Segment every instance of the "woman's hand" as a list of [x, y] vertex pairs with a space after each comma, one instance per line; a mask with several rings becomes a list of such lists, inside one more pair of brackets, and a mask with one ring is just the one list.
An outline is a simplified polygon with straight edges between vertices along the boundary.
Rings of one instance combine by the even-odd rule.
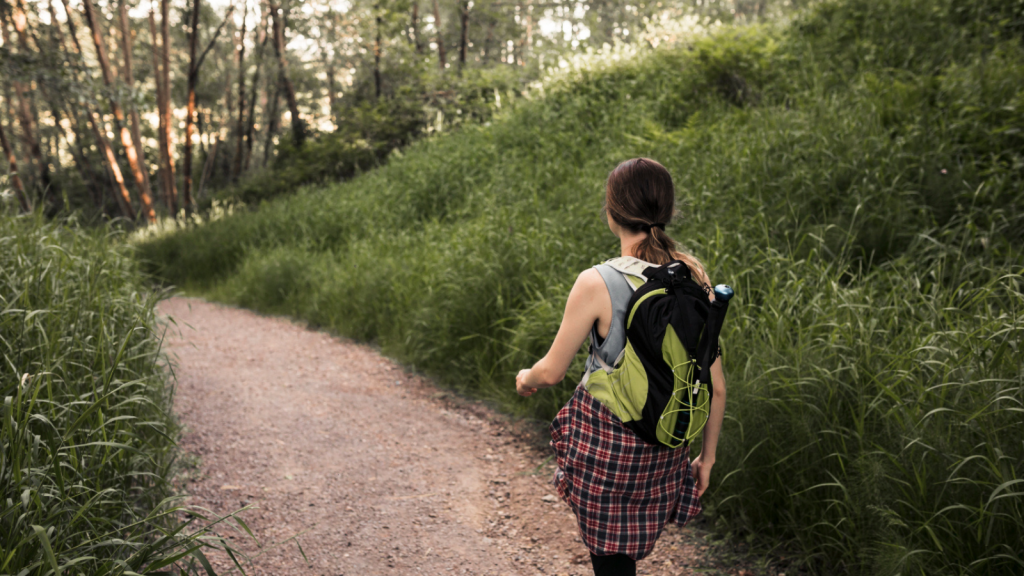
[[696, 482], [697, 492], [698, 498], [705, 492], [709, 485], [711, 469], [714, 463], [705, 463], [703, 459], [703, 453], [691, 462], [691, 473]]
[[537, 388], [533, 388], [526, 385], [526, 379], [531, 369], [520, 370], [516, 378], [516, 389], [518, 394], [524, 397], [529, 397], [537, 391]]

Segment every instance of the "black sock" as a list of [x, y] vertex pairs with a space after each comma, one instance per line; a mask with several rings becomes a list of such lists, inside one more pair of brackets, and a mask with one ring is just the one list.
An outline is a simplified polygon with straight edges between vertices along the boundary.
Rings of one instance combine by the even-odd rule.
[[617, 554], [606, 556], [597, 556], [590, 554], [595, 576], [636, 576], [636, 561], [624, 554]]

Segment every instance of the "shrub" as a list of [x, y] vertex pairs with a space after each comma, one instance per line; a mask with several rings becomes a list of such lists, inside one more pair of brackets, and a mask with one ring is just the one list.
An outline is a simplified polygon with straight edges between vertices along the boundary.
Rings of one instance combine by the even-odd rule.
[[191, 552], [202, 532], [184, 535], [168, 480], [175, 456], [176, 428], [170, 413], [171, 390], [161, 356], [162, 334], [153, 309], [161, 294], [145, 288], [136, 266], [117, 242], [116, 235], [42, 223], [41, 219], [0, 217], [0, 351], [4, 365], [0, 379], [0, 574], [129, 574], [156, 570]]

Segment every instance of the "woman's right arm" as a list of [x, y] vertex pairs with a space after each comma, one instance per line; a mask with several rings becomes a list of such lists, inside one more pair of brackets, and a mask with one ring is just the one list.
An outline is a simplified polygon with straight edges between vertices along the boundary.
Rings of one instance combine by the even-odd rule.
[[611, 309], [611, 301], [600, 273], [593, 267], [580, 273], [568, 296], [562, 322], [548, 353], [529, 369], [521, 370], [517, 378], [516, 386], [519, 394], [523, 396], [530, 396], [540, 388], [554, 386], [562, 381], [572, 361], [587, 337], [591, 328], [603, 309]]

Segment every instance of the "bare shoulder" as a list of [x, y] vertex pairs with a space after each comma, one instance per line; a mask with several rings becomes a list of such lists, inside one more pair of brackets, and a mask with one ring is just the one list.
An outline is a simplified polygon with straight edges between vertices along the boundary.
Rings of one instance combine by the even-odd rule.
[[577, 282], [584, 282], [588, 284], [594, 284], [598, 282], [603, 282], [600, 272], [594, 267], [589, 267], [578, 274]]
[[579, 290], [586, 293], [592, 293], [604, 287], [604, 280], [596, 268], [591, 267], [581, 272], [577, 278], [574, 286], [574, 290]]

